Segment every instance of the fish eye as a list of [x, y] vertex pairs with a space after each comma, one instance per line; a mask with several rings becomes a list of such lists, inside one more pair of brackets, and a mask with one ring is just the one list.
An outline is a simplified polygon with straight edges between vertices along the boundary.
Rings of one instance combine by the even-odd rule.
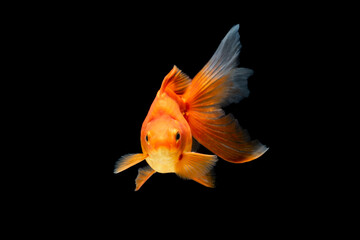
[[148, 142], [148, 133], [145, 137], [146, 142]]
[[177, 132], [175, 137], [176, 141], [179, 141], [180, 137], [180, 133], [178, 132]]

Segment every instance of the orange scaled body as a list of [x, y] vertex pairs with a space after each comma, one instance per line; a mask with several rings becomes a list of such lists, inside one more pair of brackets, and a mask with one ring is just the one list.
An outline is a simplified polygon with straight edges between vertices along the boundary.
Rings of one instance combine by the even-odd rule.
[[[222, 41], [214, 55], [199, 73], [192, 80], [175, 66], [164, 79], [158, 92], [143, 123], [141, 131], [141, 139], [142, 153], [136, 154], [128, 154], [120, 158], [115, 167], [116, 174], [146, 159], [149, 166], [139, 169], [139, 173], [136, 179], [136, 191], [156, 172], [161, 173], [175, 173], [182, 178], [191, 179], [207, 187], [214, 187], [213, 176], [210, 172], [217, 160], [217, 156], [227, 161], [235, 163], [243, 163], [257, 158], [263, 154], [268, 148], [257, 141], [251, 141], [248, 135], [239, 125], [232, 115], [225, 115], [221, 108], [231, 103], [235, 103], [248, 96], [247, 79], [252, 74], [252, 70], [244, 68], [237, 68], [238, 62], [238, 56], [241, 48], [238, 31], [239, 26], [235, 25], [229, 32]], [[216, 155], [210, 155], [192, 152], [193, 138]]]

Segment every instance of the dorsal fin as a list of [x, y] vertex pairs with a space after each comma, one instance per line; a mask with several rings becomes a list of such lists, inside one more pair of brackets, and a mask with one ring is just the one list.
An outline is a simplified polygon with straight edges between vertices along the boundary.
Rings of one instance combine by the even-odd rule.
[[160, 89], [160, 93], [164, 92], [166, 88], [170, 88], [172, 90], [178, 95], [183, 95], [190, 83], [191, 83], [191, 79], [179, 69], [174, 65], [173, 69], [166, 75], [163, 81]]

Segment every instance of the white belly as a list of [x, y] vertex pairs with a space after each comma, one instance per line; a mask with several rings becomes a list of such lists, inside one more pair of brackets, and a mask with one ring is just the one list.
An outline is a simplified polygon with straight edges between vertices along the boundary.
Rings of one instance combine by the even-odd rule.
[[168, 149], [164, 148], [160, 148], [159, 150], [153, 153], [149, 154], [149, 157], [146, 158], [147, 163], [149, 164], [151, 168], [157, 172], [162, 173], [170, 173], [175, 172], [175, 165], [178, 160], [178, 158], [177, 154], [171, 153]]

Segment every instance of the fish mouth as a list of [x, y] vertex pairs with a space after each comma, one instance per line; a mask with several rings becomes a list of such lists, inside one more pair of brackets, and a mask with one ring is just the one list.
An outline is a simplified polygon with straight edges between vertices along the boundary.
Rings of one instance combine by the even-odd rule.
[[179, 158], [177, 152], [173, 151], [172, 152], [169, 148], [163, 147], [158, 148], [158, 149], [151, 152], [146, 160], [150, 166], [151, 167], [156, 171], [162, 173], [166, 173], [175, 172], [175, 166]]

